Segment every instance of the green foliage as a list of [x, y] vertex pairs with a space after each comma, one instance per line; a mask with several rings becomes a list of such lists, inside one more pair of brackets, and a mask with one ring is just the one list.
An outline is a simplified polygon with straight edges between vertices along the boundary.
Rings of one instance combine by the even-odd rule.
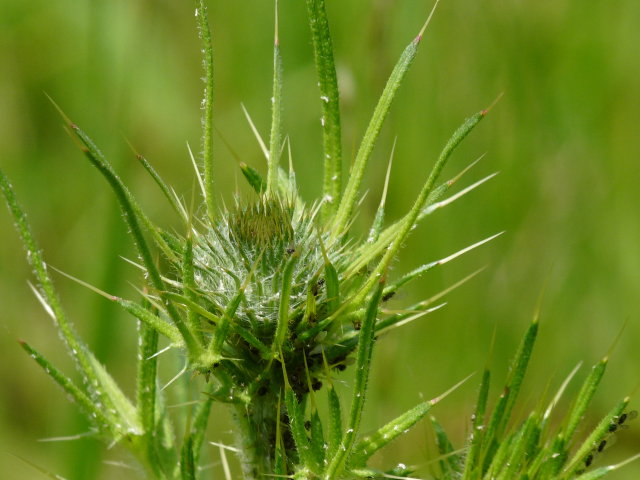
[[[36, 295], [55, 322], [84, 382], [78, 386], [24, 341], [21, 345], [78, 406], [104, 441], [119, 443], [135, 456], [149, 478], [190, 480], [202, 477], [199, 467], [208, 421], [214, 404], [226, 404], [235, 416], [239, 460], [246, 480], [278, 475], [302, 479], [398, 478], [412, 473], [402, 465], [384, 472], [370, 467], [370, 457], [422, 420], [447, 394], [423, 402], [371, 433], [360, 432], [376, 334], [431, 312], [434, 299], [425, 300], [399, 313], [383, 311], [380, 306], [410, 281], [496, 237], [486, 239], [438, 261], [425, 264], [387, 285], [388, 270], [415, 226], [435, 210], [444, 207], [485, 181], [477, 182], [449, 198], [442, 198], [462, 174], [438, 185], [441, 174], [455, 149], [489, 112], [487, 108], [467, 118], [446, 143], [411, 208], [400, 220], [384, 228], [384, 194], [368, 239], [358, 242], [350, 232], [368, 163], [393, 102], [415, 58], [429, 20], [401, 54], [376, 105], [343, 189], [339, 96], [333, 50], [324, 0], [307, 0], [307, 11], [321, 96], [324, 180], [321, 200], [306, 203], [296, 189], [294, 172], [285, 173], [278, 164], [284, 147], [282, 114], [283, 66], [277, 20], [274, 46], [271, 132], [268, 151], [256, 132], [267, 160], [266, 180], [253, 168], [241, 162], [239, 168], [256, 194], [250, 199], [237, 198], [235, 208], [216, 210], [213, 162], [213, 50], [206, 5], [202, 0], [196, 1], [196, 19], [202, 45], [205, 85], [202, 125], [202, 160], [196, 168], [204, 207], [194, 214], [143, 157], [137, 156], [184, 224], [185, 235], [164, 230], [150, 220], [93, 140], [61, 111], [70, 135], [113, 190], [138, 253], [146, 281], [139, 303], [105, 294], [140, 322], [135, 403], [129, 400], [78, 335], [63, 310], [41, 254], [6, 176], [0, 171], [0, 185], [37, 278]], [[432, 418], [439, 454], [441, 479], [596, 478], [619, 466], [587, 472], [592, 457], [611, 433], [625, 422], [628, 398], [619, 403], [582, 442], [574, 436], [604, 372], [606, 360], [596, 366], [582, 388], [562, 427], [552, 433], [547, 420], [556, 400], [545, 410], [537, 407], [522, 424], [514, 426], [513, 413], [537, 335], [537, 321], [530, 326], [512, 364], [507, 383], [491, 414], [487, 414], [490, 374], [484, 373], [470, 437], [465, 448], [457, 452], [442, 427]], [[186, 373], [206, 378], [207, 391], [188, 399], [197, 404], [177, 423], [166, 413], [167, 387], [160, 389], [157, 362], [161, 336], [184, 355], [185, 366], [173, 380]], [[354, 362], [355, 374], [348, 413], [343, 407], [333, 384], [338, 373]], [[319, 411], [315, 392], [325, 387], [328, 395], [326, 417]], [[184, 427], [182, 438], [175, 433]]]
[[[434, 421], [434, 430], [439, 451], [442, 456], [435, 477], [441, 480], [522, 479], [535, 480], [599, 478], [638, 457], [634, 457], [620, 464], [590, 470], [594, 458], [602, 452], [614, 433], [636, 412], [627, 410], [629, 398], [622, 399], [595, 427], [582, 425], [587, 434], [576, 436], [578, 426], [585, 421], [585, 413], [602, 378], [607, 361], [603, 360], [595, 365], [587, 377], [568, 411], [560, 413], [555, 412], [558, 402], [577, 369], [569, 375], [550, 402], [546, 406], [543, 397], [524, 420], [514, 416], [513, 409], [526, 373], [538, 330], [537, 319], [529, 327], [517, 352], [509, 367], [509, 375], [491, 414], [487, 416], [487, 406], [490, 378], [489, 370], [484, 372], [475, 411], [472, 417], [471, 431], [463, 449], [455, 450], [438, 423]], [[552, 415], [557, 416], [552, 423]]]

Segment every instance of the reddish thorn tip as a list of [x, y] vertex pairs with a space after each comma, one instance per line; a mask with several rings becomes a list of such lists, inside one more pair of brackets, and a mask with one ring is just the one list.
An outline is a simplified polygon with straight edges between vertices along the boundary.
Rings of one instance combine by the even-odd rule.
[[26, 341], [22, 340], [23, 339], [18, 339], [18, 343], [22, 346], [25, 346], [26, 345]]

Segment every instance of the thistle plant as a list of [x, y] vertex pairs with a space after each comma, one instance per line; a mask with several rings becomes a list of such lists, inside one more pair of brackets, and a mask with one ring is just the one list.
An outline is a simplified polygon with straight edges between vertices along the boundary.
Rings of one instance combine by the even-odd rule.
[[[304, 479], [407, 478], [414, 470], [401, 464], [385, 473], [369, 466], [370, 457], [423, 419], [447, 393], [417, 405], [372, 433], [363, 434], [361, 426], [373, 350], [377, 335], [426, 315], [439, 307], [439, 299], [466, 279], [435, 296], [398, 311], [386, 311], [383, 304], [411, 281], [496, 237], [491, 236], [445, 258], [425, 264], [403, 275], [389, 275], [390, 267], [413, 228], [433, 212], [453, 202], [487, 181], [492, 175], [451, 194], [451, 189], [468, 169], [444, 182], [439, 177], [457, 146], [489, 112], [486, 108], [466, 118], [443, 147], [412, 206], [402, 218], [392, 223], [385, 222], [385, 191], [368, 234], [359, 240], [351, 228], [362, 193], [363, 176], [391, 104], [418, 51], [431, 16], [401, 54], [376, 105], [348, 175], [344, 180], [338, 84], [324, 0], [306, 0], [320, 99], [324, 173], [322, 198], [306, 201], [297, 188], [289, 144], [282, 125], [283, 68], [277, 22], [275, 30], [271, 132], [267, 143], [256, 133], [267, 163], [266, 177], [244, 162], [239, 167], [253, 191], [250, 196], [237, 196], [231, 209], [219, 203], [213, 155], [214, 119], [212, 39], [204, 0], [197, 0], [195, 13], [202, 46], [205, 84], [202, 125], [202, 152], [199, 159], [191, 155], [203, 203], [195, 209], [169, 187], [144, 157], [137, 155], [184, 226], [182, 234], [161, 229], [146, 214], [92, 139], [59, 109], [71, 137], [113, 189], [139, 256], [133, 263], [145, 274], [139, 301], [116, 297], [77, 280], [122, 307], [138, 322], [137, 388], [133, 401], [121, 390], [79, 336], [64, 311], [49, 270], [6, 176], [0, 171], [0, 185], [36, 276], [35, 294], [53, 320], [81, 377], [79, 382], [63, 374], [26, 341], [20, 344], [91, 420], [95, 437], [126, 447], [138, 461], [144, 476], [160, 479], [194, 479], [207, 475], [199, 468], [212, 406], [225, 403], [233, 414], [237, 441], [234, 447], [246, 480], [275, 476]], [[489, 372], [484, 372], [470, 436], [463, 450], [454, 450], [441, 427], [433, 420], [441, 455], [436, 476], [444, 479], [597, 478], [606, 471], [586, 470], [608, 436], [629, 417], [626, 398], [580, 443], [573, 438], [605, 369], [606, 359], [593, 369], [560, 429], [551, 434], [549, 417], [557, 397], [546, 410], [540, 406], [518, 427], [511, 415], [537, 334], [537, 319], [528, 331], [513, 364], [508, 382], [491, 415], [487, 414]], [[183, 364], [174, 378], [185, 375], [200, 386], [197, 395], [175, 415], [167, 413], [171, 384], [160, 387], [157, 362], [164, 344], [180, 352]], [[334, 387], [336, 377], [351, 364], [355, 371], [348, 409]], [[319, 402], [326, 403], [328, 415], [320, 415]], [[174, 422], [180, 414], [183, 435]], [[226, 478], [231, 477], [223, 455]]]

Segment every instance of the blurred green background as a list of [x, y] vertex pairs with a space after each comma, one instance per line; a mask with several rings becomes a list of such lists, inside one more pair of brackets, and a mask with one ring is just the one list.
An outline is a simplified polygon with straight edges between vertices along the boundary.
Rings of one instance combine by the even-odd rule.
[[[486, 157], [465, 179], [464, 185], [495, 171], [501, 174], [482, 188], [429, 218], [411, 237], [394, 271], [400, 272], [451, 253], [493, 233], [507, 230], [498, 240], [430, 274], [389, 305], [396, 308], [427, 297], [484, 265], [484, 273], [450, 295], [447, 307], [378, 341], [365, 428], [380, 424], [425, 398], [433, 397], [487, 362], [493, 329], [497, 338], [491, 362], [498, 382], [504, 378], [505, 363], [515, 349], [546, 281], [540, 338], [520, 408], [531, 407], [549, 384], [554, 388], [579, 361], [585, 360], [581, 375], [607, 351], [626, 320], [627, 326], [611, 357], [610, 368], [587, 421], [588, 425], [638, 385], [640, 322], [637, 299], [640, 286], [640, 3], [636, 0], [610, 2], [490, 0], [449, 0], [441, 4], [383, 131], [365, 180], [369, 190], [357, 226], [363, 233], [379, 200], [388, 155], [395, 136], [398, 140], [388, 202], [388, 219], [396, 219], [409, 208], [441, 146], [460, 122], [504, 92], [501, 102], [461, 147], [444, 174], [448, 178], [486, 151]], [[1, 0], [0, 5], [0, 165], [12, 179], [49, 263], [112, 293], [132, 296], [140, 275], [119, 258], [134, 255], [115, 202], [106, 185], [73, 145], [44, 92], [50, 95], [104, 150], [153, 218], [166, 227], [178, 225], [150, 179], [134, 161], [127, 139], [188, 199], [195, 183], [185, 144], [199, 147], [200, 61], [192, 1], [148, 0]], [[0, 478], [44, 478], [12, 455], [18, 455], [70, 479], [136, 478], [134, 473], [109, 463], [128, 460], [117, 448], [108, 450], [91, 439], [44, 444], [37, 439], [82, 433], [88, 428], [59, 390], [19, 348], [15, 339], [24, 338], [69, 372], [73, 369], [51, 324], [26, 285], [31, 274], [5, 208], [0, 212]], [[432, 4], [431, 0], [332, 0], [328, 2], [342, 92], [345, 155], [351, 159], [382, 86], [402, 48], [416, 35]], [[264, 171], [264, 161], [240, 110], [243, 101], [262, 132], [268, 133], [273, 5], [266, 0], [209, 1], [215, 40], [217, 127], [241, 159]], [[320, 108], [303, 0], [281, 0], [281, 37], [285, 66], [285, 121], [304, 198], [313, 199], [320, 195]], [[117, 379], [132, 393], [135, 323], [96, 295], [58, 276], [63, 302], [81, 332]], [[467, 427], [479, 379], [478, 375], [434, 410], [459, 445]], [[427, 425], [389, 447], [378, 461], [425, 465], [430, 455]], [[246, 192], [235, 161], [218, 137], [216, 146], [219, 195], [229, 202], [237, 184]], [[636, 425], [622, 433], [616, 446], [596, 461], [613, 462], [640, 450], [640, 427]], [[226, 412], [213, 413], [210, 440], [231, 442]], [[611, 480], [640, 478], [640, 464], [612, 474]]]

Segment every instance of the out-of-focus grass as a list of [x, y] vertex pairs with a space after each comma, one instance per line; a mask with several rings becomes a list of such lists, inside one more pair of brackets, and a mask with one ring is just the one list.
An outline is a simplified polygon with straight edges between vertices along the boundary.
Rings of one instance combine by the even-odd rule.
[[[393, 137], [399, 136], [388, 202], [390, 220], [407, 210], [445, 138], [466, 115], [487, 105], [500, 92], [506, 92], [498, 107], [456, 154], [450, 173], [484, 152], [489, 153], [471, 175], [501, 171], [496, 179], [419, 227], [411, 238], [396, 272], [445, 255], [498, 230], [508, 230], [496, 243], [430, 274], [413, 287], [411, 297], [423, 298], [485, 264], [489, 267], [477, 278], [449, 297], [449, 306], [429, 318], [381, 338], [375, 359], [372, 394], [365, 415], [373, 426], [413, 405], [419, 396], [431, 397], [485, 363], [493, 329], [498, 330], [493, 365], [505, 364], [533, 312], [535, 301], [548, 277], [542, 317], [542, 331], [527, 387], [534, 394], [559, 381], [581, 358], [591, 363], [604, 354], [626, 318], [629, 324], [614, 354], [604, 387], [596, 399], [596, 416], [637, 386], [640, 330], [637, 297], [640, 281], [640, 135], [640, 55], [640, 4], [633, 0], [588, 5], [578, 0], [538, 2], [460, 0], [443, 3], [430, 27], [417, 61], [401, 90], [367, 175], [370, 192], [361, 209], [367, 216], [376, 206]], [[168, 209], [127, 148], [125, 135], [180, 192], [190, 197], [194, 181], [184, 142], [199, 145], [200, 62], [191, 2], [113, 0], [108, 2], [60, 0], [56, 2], [6, 0], [0, 3], [0, 162], [13, 180], [50, 263], [113, 293], [132, 295], [137, 273], [117, 257], [132, 254], [114, 200], [101, 180], [76, 150], [42, 91], [47, 92], [87, 130], [116, 164], [153, 218], [171, 225]], [[17, 347], [16, 338], [25, 338], [71, 371], [49, 322], [24, 282], [29, 273], [7, 215], [0, 213], [0, 346], [1, 350], [0, 447], [73, 479], [123, 477], [120, 469], [99, 462], [122, 458], [89, 440], [61, 444], [36, 443], [36, 438], [81, 433], [85, 427], [57, 389]], [[352, 152], [365, 128], [365, 121], [399, 52], [420, 27], [431, 2], [412, 0], [344, 0], [328, 4], [343, 92], [345, 152]], [[272, 26], [272, 2], [253, 0], [242, 2], [210, 2], [216, 49], [217, 126], [243, 160], [264, 171], [261, 155], [242, 116], [239, 102], [244, 102], [263, 132], [268, 128]], [[282, 1], [281, 38], [285, 67], [285, 125], [290, 138], [302, 191], [317, 197], [321, 171], [319, 109], [303, 2]], [[133, 353], [133, 322], [84, 289], [60, 279], [63, 301], [81, 331], [123, 384], [133, 377], [128, 370]], [[438, 407], [439, 420], [462, 438], [475, 396], [473, 381]], [[387, 458], [410, 463], [426, 462], [427, 428], [387, 451]], [[238, 174], [233, 158], [217, 139], [221, 196], [229, 201]], [[617, 444], [601, 460], [613, 460], [637, 450], [639, 430], [637, 426], [621, 433]], [[18, 461], [2, 453], [0, 474], [9, 478], [41, 478]], [[230, 441], [225, 422], [212, 432], [212, 440]], [[612, 475], [612, 479], [636, 478], [632, 465]]]

